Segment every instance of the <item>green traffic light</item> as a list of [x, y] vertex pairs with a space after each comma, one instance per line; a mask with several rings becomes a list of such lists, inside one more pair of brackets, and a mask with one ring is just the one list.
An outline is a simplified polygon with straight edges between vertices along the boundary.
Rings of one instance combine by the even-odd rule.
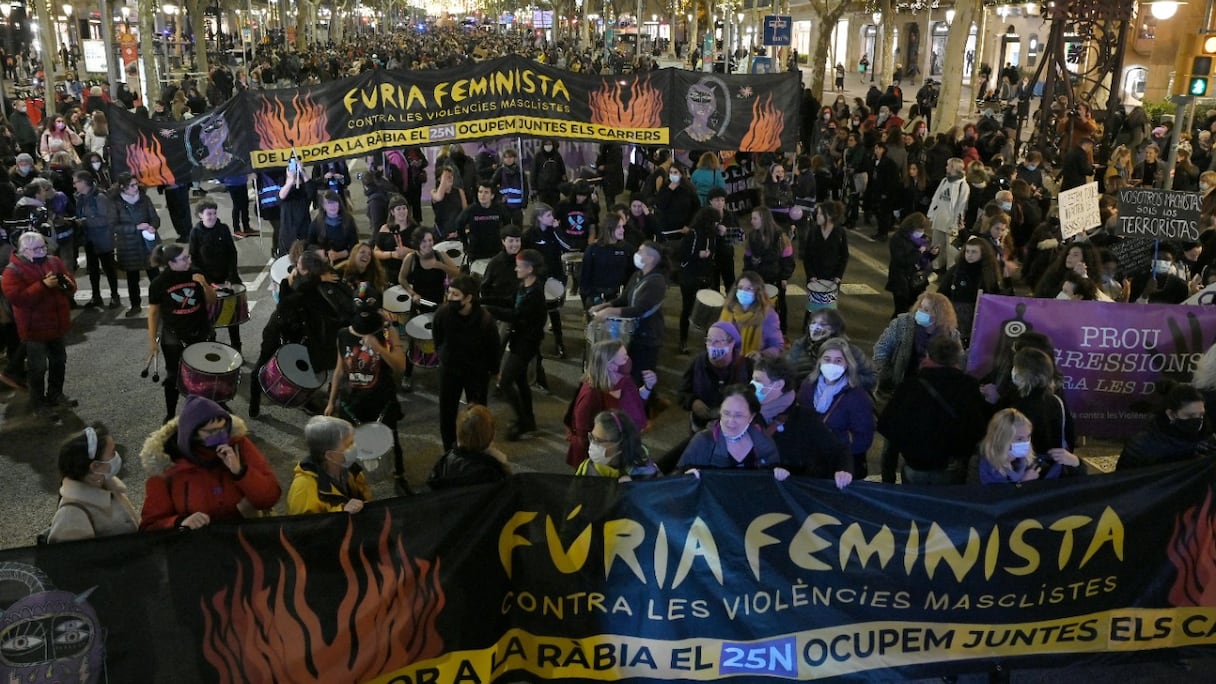
[[1193, 77], [1190, 82], [1189, 91], [1190, 95], [1197, 97], [1201, 97], [1206, 95], [1208, 84], [1207, 78], [1201, 77]]

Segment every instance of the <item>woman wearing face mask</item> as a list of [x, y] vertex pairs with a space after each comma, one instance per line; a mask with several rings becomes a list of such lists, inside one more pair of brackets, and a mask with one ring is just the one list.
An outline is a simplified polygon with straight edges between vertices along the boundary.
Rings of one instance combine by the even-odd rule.
[[846, 339], [833, 338], [824, 342], [820, 351], [818, 365], [805, 380], [798, 391], [798, 403], [812, 408], [837, 439], [846, 446], [852, 460], [850, 470], [854, 476], [864, 479], [868, 472], [866, 455], [873, 441], [875, 422], [873, 406], [869, 393], [863, 387], [857, 370], [860, 364], [853, 355], [851, 346]]
[[145, 270], [149, 281], [154, 280], [158, 274], [158, 269], [149, 266], [150, 250], [161, 240], [157, 232], [161, 221], [155, 206], [131, 174], [123, 173], [118, 176], [112, 200], [116, 219], [112, 225], [118, 267], [126, 273], [130, 306], [125, 317], [132, 317], [141, 313], [140, 271]]
[[958, 324], [954, 310], [948, 299], [940, 293], [923, 293], [916, 300], [909, 310], [896, 316], [888, 325], [875, 344], [873, 358], [882, 391], [892, 391], [908, 378], [914, 376], [927, 354], [928, 345], [932, 338], [939, 335], [946, 335], [959, 340]]
[[907, 310], [911, 303], [926, 290], [933, 261], [940, 251], [939, 247], [931, 245], [931, 237], [928, 233], [933, 223], [923, 214], [915, 212], [904, 219], [887, 244], [890, 256], [886, 288], [892, 295], [894, 305], [892, 319]]
[[791, 215], [794, 205], [794, 195], [791, 177], [787, 174], [785, 166], [779, 162], [775, 162], [769, 167], [768, 172], [760, 186], [761, 196], [761, 204], [771, 212], [773, 218], [778, 226], [787, 230], [794, 221], [801, 217], [800, 211], [797, 217]]
[[706, 351], [697, 356], [684, 373], [679, 393], [680, 405], [690, 413], [690, 434], [699, 431], [718, 418], [718, 407], [721, 403], [723, 389], [728, 386], [747, 383], [752, 374], [753, 361], [741, 354], [741, 337], [734, 324], [720, 321], [711, 325], [705, 336]]
[[1019, 483], [1042, 479], [1055, 479], [1061, 477], [1066, 467], [1079, 467], [1079, 458], [1061, 449], [1060, 459], [1049, 457], [1038, 457], [1030, 441], [1032, 423], [1026, 416], [1013, 408], [999, 410], [989, 422], [986, 434], [980, 445], [979, 479], [982, 484], [996, 484]]
[[59, 503], [46, 540], [53, 543], [130, 533], [138, 530], [138, 516], [126, 493], [127, 486], [116, 477], [122, 466], [122, 457], [117, 453], [115, 441], [105, 424], [95, 422], [67, 440], [60, 449], [58, 464], [62, 480], [59, 492]]
[[543, 140], [540, 149], [534, 152], [532, 174], [531, 178], [537, 193], [539, 201], [550, 206], [556, 206], [560, 199], [560, 186], [567, 180], [567, 170], [562, 156], [558, 150], [556, 141], [551, 139]]
[[308, 459], [299, 463], [294, 470], [293, 480], [287, 496], [286, 507], [288, 515], [311, 513], [342, 512], [353, 514], [363, 510], [364, 503], [373, 499], [363, 468], [356, 460], [354, 428], [350, 423], [339, 418], [324, 416], [312, 416], [304, 427], [304, 436], [308, 451]]
[[150, 435], [142, 446], [141, 455], [146, 471], [153, 474], [148, 478], [140, 525], [140, 530], [198, 529], [214, 522], [233, 523], [268, 510], [280, 499], [280, 486], [268, 462], [248, 435], [245, 422], [209, 399], [192, 395], [186, 401], [179, 416]]
[[628, 208], [618, 203], [611, 208], [609, 225], [600, 231], [597, 241], [587, 247], [581, 269], [579, 293], [585, 309], [617, 297], [633, 269], [633, 258], [636, 248], [625, 239], [628, 222]]
[[473, 404], [461, 413], [457, 422], [457, 444], [455, 448], [448, 450], [431, 471], [427, 483], [433, 491], [471, 485], [497, 483], [512, 475], [511, 467], [505, 454], [494, 445], [495, 421], [493, 413], [484, 406]]
[[1069, 451], [1076, 446], [1075, 425], [1073, 417], [1057, 388], [1055, 363], [1052, 358], [1039, 349], [1025, 348], [1016, 352], [1010, 376], [1013, 389], [999, 404], [999, 408], [1014, 408], [1027, 417], [1034, 425], [1031, 438], [1036, 453], [1054, 456], [1057, 450]]
[[456, 421], [462, 393], [468, 404], [488, 404], [488, 390], [490, 379], [498, 370], [498, 353], [485, 353], [486, 349], [499, 350], [501, 346], [497, 325], [490, 313], [480, 306], [479, 280], [473, 275], [461, 275], [452, 281], [446, 295], [447, 304], [435, 313], [433, 329], [434, 339], [439, 359], [439, 424], [443, 446], [446, 452], [456, 445]]
[[728, 294], [719, 320], [731, 323], [738, 329], [742, 339], [741, 354], [756, 361], [762, 356], [779, 356], [784, 348], [784, 339], [780, 329], [779, 316], [767, 296], [764, 279], [756, 272], [746, 271], [741, 274]]
[[61, 116], [55, 116], [49, 123], [42, 134], [40, 145], [40, 156], [45, 162], [49, 162], [53, 154], [60, 151], [64, 151], [70, 153], [75, 165], [79, 165], [79, 157], [76, 152], [76, 147], [83, 145], [85, 140], [68, 126], [65, 118]]
[[824, 422], [812, 404], [798, 399], [793, 368], [785, 359], [779, 357], [761, 359], [756, 365], [750, 380], [761, 406], [755, 421], [775, 443], [782, 463], [793, 474], [834, 480], [838, 487], [842, 489], [852, 481], [854, 466], [846, 443], [837, 438]]
[[596, 320], [602, 322], [610, 318], [635, 319], [634, 330], [628, 346], [628, 354], [632, 362], [631, 375], [636, 385], [644, 384], [643, 372], [656, 370], [664, 329], [664, 319], [661, 310], [667, 287], [667, 280], [662, 269], [662, 255], [657, 244], [648, 240], [642, 244], [634, 255], [634, 265], [638, 270], [631, 275], [622, 294], [612, 301], [593, 306], [588, 311]]
[[718, 420], [694, 436], [679, 459], [676, 469], [700, 477], [700, 470], [771, 470], [778, 481], [784, 481], [791, 473], [784, 465], [774, 443], [764, 430], [752, 421], [762, 408], [751, 384], [729, 386], [724, 392]]
[[807, 309], [803, 327], [807, 327], [812, 316], [817, 310], [836, 307], [836, 295], [849, 261], [849, 249], [846, 231], [839, 226], [844, 217], [845, 206], [837, 201], [827, 201], [819, 204], [814, 213], [815, 223], [811, 226], [801, 254], [808, 283], [808, 290], [831, 288], [832, 296], [828, 299], [807, 298]]
[[588, 436], [589, 458], [581, 463], [575, 472], [576, 476], [595, 476], [616, 478], [623, 482], [641, 479], [652, 479], [662, 476], [658, 466], [650, 459], [646, 448], [641, 442], [641, 433], [627, 413], [614, 409], [602, 411], [595, 416], [594, 426]]
[[111, 227], [113, 207], [110, 197], [99, 190], [99, 184], [91, 171], [77, 171], [74, 176], [74, 187], [76, 191], [76, 213], [84, 228], [86, 263], [93, 294], [89, 306], [99, 309], [103, 304], [101, 289], [101, 274], [104, 269], [111, 295], [110, 308], [116, 310], [121, 304], [118, 292], [118, 269], [114, 254], [114, 237]]
[[619, 409], [629, 417], [639, 429], [645, 430], [647, 423], [646, 412], [642, 395], [643, 390], [649, 397], [657, 380], [653, 372], [645, 373], [646, 383], [643, 388], [639, 388], [629, 375], [631, 362], [626, 348], [617, 340], [605, 340], [593, 344], [589, 352], [587, 368], [572, 405], [568, 422], [567, 440], [569, 444], [566, 459], [569, 465], [577, 467], [588, 458], [588, 443], [587, 436], [592, 430], [594, 416], [607, 409]]

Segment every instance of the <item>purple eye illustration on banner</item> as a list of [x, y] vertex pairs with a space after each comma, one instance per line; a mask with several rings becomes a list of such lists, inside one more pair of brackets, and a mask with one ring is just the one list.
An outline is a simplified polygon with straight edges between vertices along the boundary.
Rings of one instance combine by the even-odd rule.
[[36, 683], [66, 681], [90, 683], [101, 681], [104, 658], [103, 631], [95, 611], [87, 601], [91, 589], [79, 595], [55, 589], [47, 576], [36, 567], [20, 563], [0, 563], [0, 585], [24, 585], [24, 595], [5, 607], [0, 617], [0, 680]]

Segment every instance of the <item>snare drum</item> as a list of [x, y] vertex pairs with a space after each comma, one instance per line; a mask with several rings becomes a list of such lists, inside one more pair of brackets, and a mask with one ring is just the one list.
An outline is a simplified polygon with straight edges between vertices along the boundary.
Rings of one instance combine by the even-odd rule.
[[433, 338], [433, 314], [427, 313], [413, 317], [406, 325], [406, 333], [410, 340], [410, 360], [414, 365], [424, 368], [436, 368], [439, 364], [439, 359]]
[[725, 298], [719, 291], [707, 289], [701, 289], [696, 294], [696, 300], [690, 316], [690, 325], [705, 332], [714, 323], [718, 321], [725, 303]]
[[608, 318], [603, 321], [593, 320], [587, 326], [586, 339], [589, 347], [597, 342], [610, 339], [618, 339], [627, 347], [636, 328], [638, 318]]
[[178, 389], [182, 394], [205, 397], [217, 402], [228, 401], [235, 397], [240, 379], [240, 370], [243, 360], [240, 352], [230, 346], [216, 342], [200, 342], [189, 346], [183, 351], [178, 371]]
[[210, 317], [215, 328], [225, 328], [246, 323], [250, 319], [246, 286], [239, 284], [232, 285], [221, 285], [215, 287], [217, 298], [216, 304], [210, 308]]
[[479, 259], [474, 261], [473, 261], [470, 267], [470, 273], [480, 276], [484, 278], [491, 259]]
[[772, 284], [765, 284], [765, 292], [767, 296], [770, 301], [775, 303], [779, 293], [779, 289], [776, 285]]
[[583, 253], [579, 252], [566, 252], [561, 255], [561, 260], [565, 273], [572, 278], [577, 278], [581, 277], [581, 270], [584, 257]]
[[832, 308], [836, 309], [839, 289], [838, 284], [830, 280], [816, 280], [807, 282], [807, 289], [808, 295], [806, 307], [807, 311], [815, 311]]
[[323, 385], [324, 375], [314, 370], [306, 347], [299, 344], [287, 344], [280, 348], [269, 362], [259, 370], [259, 383], [266, 395], [277, 404], [286, 407], [296, 407], [305, 404], [311, 395]]
[[391, 451], [393, 442], [393, 434], [391, 428], [379, 422], [361, 424], [354, 431], [354, 439], [357, 461], [364, 470], [369, 480], [375, 479], [383, 473], [382, 468], [387, 461], [384, 457]]
[[279, 300], [279, 292], [282, 282], [286, 280], [293, 268], [289, 255], [284, 255], [274, 260], [270, 268], [271, 288], [272, 294], [276, 304]]
[[462, 243], [454, 240], [440, 242], [434, 246], [434, 251], [440, 253], [447, 254], [457, 265], [462, 264], [464, 256], [464, 248]]
[[404, 326], [406, 322], [413, 303], [412, 298], [402, 286], [393, 286], [384, 291], [382, 308], [395, 315], [398, 326]]
[[545, 281], [544, 292], [547, 310], [556, 311], [560, 309], [564, 301], [566, 288], [562, 282], [554, 278], [550, 278]]

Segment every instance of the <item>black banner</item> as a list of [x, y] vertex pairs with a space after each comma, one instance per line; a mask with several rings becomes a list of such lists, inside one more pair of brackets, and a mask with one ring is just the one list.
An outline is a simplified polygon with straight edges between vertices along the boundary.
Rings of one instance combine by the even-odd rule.
[[[130, 169], [139, 179], [214, 177], [238, 170], [285, 166], [293, 148], [305, 163], [364, 155], [378, 150], [515, 136], [676, 146], [704, 150], [774, 151], [796, 145], [800, 97], [796, 75], [715, 75], [668, 69], [630, 75], [594, 76], [554, 68], [515, 55], [456, 69], [409, 72], [378, 70], [324, 84], [284, 90], [246, 91], [208, 115], [182, 123], [164, 124], [139, 118], [116, 106], [109, 107], [115, 169]], [[234, 134], [220, 139], [220, 131]]]
[[1118, 195], [1119, 230], [1124, 236], [1186, 241], [1197, 241], [1199, 237], [1199, 223], [1201, 208], [1201, 195], [1196, 192], [1173, 191], [1151, 188], [1122, 188]]
[[1196, 462], [1180, 466], [1019, 486], [898, 487], [858, 482], [839, 492], [827, 482], [715, 473], [627, 484], [601, 479], [543, 475], [517, 476], [504, 484], [375, 503], [360, 513], [266, 519], [190, 532], [139, 535], [0, 552], [5, 601], [0, 619], [0, 677], [25, 682], [37, 671], [51, 681], [180, 682], [484, 682], [523, 671], [538, 679], [624, 681], [675, 679], [890, 677], [893, 667], [908, 677], [984, 670], [993, 659], [1021, 665], [1110, 663], [1137, 651], [1211, 645], [1216, 631], [1216, 463]]

